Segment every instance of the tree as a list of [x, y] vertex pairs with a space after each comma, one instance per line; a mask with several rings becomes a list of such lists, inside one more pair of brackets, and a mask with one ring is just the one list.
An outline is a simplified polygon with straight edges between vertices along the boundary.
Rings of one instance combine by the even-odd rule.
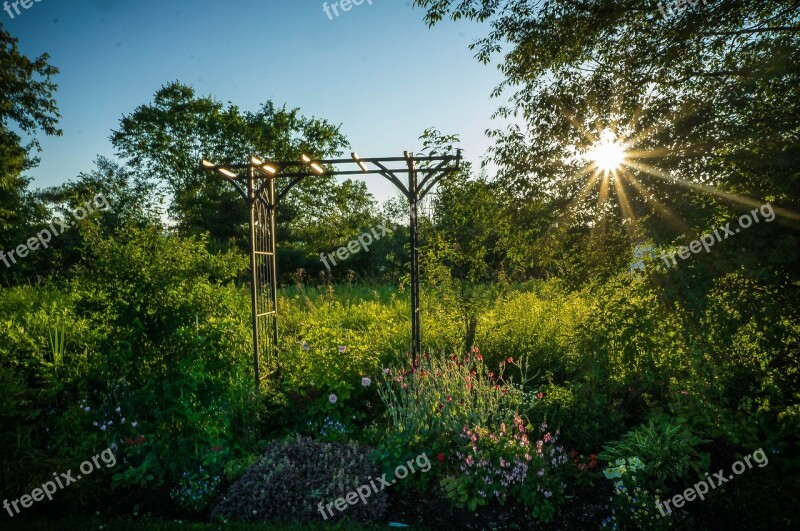
[[[800, 112], [797, 95], [800, 67], [798, 3], [777, 1], [702, 3], [664, 17], [654, 3], [592, 1], [476, 0], [416, 0], [415, 4], [427, 10], [426, 21], [432, 25], [447, 17], [489, 22], [492, 31], [472, 46], [481, 62], [489, 62], [499, 53], [505, 53], [499, 67], [506, 77], [494, 95], [513, 89], [509, 104], [498, 111], [499, 116], [521, 118], [524, 124], [491, 132], [497, 141], [492, 157], [499, 167], [497, 181], [520, 202], [544, 195], [561, 214], [552, 230], [566, 234], [576, 226], [596, 237], [612, 226], [623, 227], [630, 242], [650, 237], [665, 245], [681, 234], [694, 235], [769, 200], [783, 208], [779, 213], [781, 223], [796, 224], [800, 197]], [[775, 224], [746, 233], [735, 245], [717, 255], [719, 268], [735, 270], [754, 248], [781, 257], [781, 268], [798, 271], [797, 232]], [[630, 161], [616, 177], [593, 176], [591, 164], [579, 157], [606, 129], [628, 142]], [[767, 240], [781, 249], [764, 247]]]
[[[22, 137], [11, 128], [15, 127], [21, 133], [33, 136], [38, 130], [48, 135], [61, 135], [61, 130], [56, 127], [60, 117], [54, 96], [57, 86], [51, 79], [58, 74], [58, 69], [48, 63], [49, 56], [44, 54], [33, 60], [20, 54], [16, 40], [0, 26], [0, 250], [7, 250], [20, 244], [29, 236], [23, 228], [37, 216], [37, 208], [27, 191], [29, 180], [22, 176], [24, 171], [33, 167], [39, 162], [34, 153], [40, 150], [38, 141], [34, 137], [25, 144]], [[0, 278], [10, 278], [11, 272], [6, 267], [0, 266]]]
[[[302, 116], [299, 109], [289, 109], [267, 102], [256, 112], [243, 111], [231, 104], [226, 105], [209, 97], [198, 97], [193, 88], [174, 81], [159, 90], [150, 104], [141, 106], [121, 120], [119, 129], [113, 132], [111, 140], [118, 152], [136, 172], [162, 186], [172, 199], [171, 211], [181, 230], [190, 233], [209, 232], [218, 245], [234, 240], [245, 248], [247, 215], [245, 204], [233, 187], [222, 178], [200, 171], [199, 162], [204, 157], [219, 163], [239, 163], [254, 153], [266, 159], [297, 160], [302, 152], [320, 158], [334, 156], [347, 144], [339, 129], [326, 121]], [[338, 211], [364, 212], [364, 191], [346, 183], [339, 186], [330, 176], [305, 179], [285, 198], [279, 210], [279, 238], [285, 254], [296, 243], [301, 246], [311, 224], [339, 223], [331, 213]], [[352, 227], [352, 220], [342, 220], [338, 233], [347, 234]]]

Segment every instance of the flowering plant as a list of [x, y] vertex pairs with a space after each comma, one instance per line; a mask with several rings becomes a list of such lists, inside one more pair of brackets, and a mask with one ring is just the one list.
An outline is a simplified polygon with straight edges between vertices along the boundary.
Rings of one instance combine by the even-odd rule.
[[459, 473], [443, 479], [441, 483], [450, 499], [473, 510], [480, 505], [484, 505], [492, 498], [504, 504], [511, 497], [528, 506], [536, 520], [547, 522], [552, 520], [557, 505], [562, 499], [566, 486], [561, 479], [568, 459], [563, 447], [556, 445], [559, 431], [551, 434], [546, 423], [541, 424], [535, 437], [521, 416], [515, 415], [511, 425], [500, 424], [499, 431], [481, 427], [464, 428], [461, 434], [464, 446], [456, 455], [459, 461]]
[[[498, 425], [501, 421], [510, 422], [525, 400], [521, 385], [504, 378], [505, 364], [495, 372], [487, 366], [475, 348], [472, 356], [454, 355], [449, 357], [424, 355], [418, 364], [384, 370], [376, 388], [386, 408], [389, 427], [381, 445], [388, 463], [412, 456], [409, 449], [425, 448], [433, 454], [443, 453], [449, 456], [453, 454], [454, 443], [460, 444], [459, 434], [464, 426], [478, 426]], [[509, 365], [515, 362], [509, 358]]]
[[650, 529], [654, 530], [671, 528], [672, 521], [668, 518], [660, 518], [655, 505], [655, 496], [646, 487], [642, 486], [642, 479], [646, 466], [637, 456], [617, 459], [603, 471], [605, 477], [610, 480], [614, 480], [614, 488], [611, 499], [611, 515], [601, 520], [601, 527], [605, 529]]

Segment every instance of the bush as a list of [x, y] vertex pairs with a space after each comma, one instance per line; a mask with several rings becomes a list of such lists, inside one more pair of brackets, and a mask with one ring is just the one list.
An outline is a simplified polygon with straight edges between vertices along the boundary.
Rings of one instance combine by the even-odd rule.
[[640, 426], [622, 436], [620, 440], [605, 446], [605, 451], [599, 457], [610, 462], [632, 456], [640, 457], [646, 464], [644, 470], [656, 486], [662, 486], [668, 481], [688, 480], [690, 469], [700, 473], [709, 468], [709, 455], [697, 452], [696, 447], [705, 442], [692, 435], [685, 426], [675, 423], [667, 418], [660, 417], [650, 420], [648, 424]]
[[568, 460], [564, 448], [556, 445], [559, 431], [551, 434], [546, 423], [540, 425], [538, 437], [531, 426], [527, 426], [521, 417], [515, 416], [512, 423], [507, 426], [503, 422], [496, 431], [477, 426], [463, 429], [461, 450], [456, 454], [459, 464], [459, 471], [442, 480], [448, 497], [460, 506], [465, 505], [472, 511], [494, 499], [504, 504], [510, 497], [518, 500], [529, 509], [534, 520], [548, 522], [553, 519], [557, 505], [563, 501], [566, 485], [562, 480], [566, 473]]
[[501, 422], [511, 422], [526, 400], [532, 400], [532, 395], [523, 393], [521, 384], [504, 380], [505, 367], [515, 365], [507, 361], [495, 372], [489, 369], [477, 351], [471, 357], [423, 355], [419, 368], [394, 368], [388, 371], [378, 387], [379, 393], [386, 407], [389, 426], [382, 444], [382, 456], [389, 461], [405, 460], [424, 450], [434, 455], [441, 453], [452, 454], [455, 446], [462, 442], [457, 438], [464, 426], [499, 426]]
[[[380, 470], [369, 460], [370, 450], [353, 443], [346, 444], [321, 442], [299, 436], [292, 440], [277, 440], [269, 443], [260, 459], [229, 490], [218, 502], [212, 513], [213, 518], [225, 521], [262, 521], [294, 523], [319, 523], [323, 517], [318, 508], [320, 502], [324, 506], [355, 491], [360, 486], [368, 483], [370, 478], [380, 477]], [[348, 507], [344, 513], [334, 512], [332, 519], [346, 518], [363, 522], [372, 522], [381, 517], [388, 506], [386, 492], [373, 493], [366, 504], [360, 503]]]

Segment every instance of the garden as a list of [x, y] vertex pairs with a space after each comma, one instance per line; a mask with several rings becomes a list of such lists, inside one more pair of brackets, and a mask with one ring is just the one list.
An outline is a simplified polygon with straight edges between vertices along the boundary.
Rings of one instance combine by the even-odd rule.
[[[800, 527], [800, 177], [798, 12], [779, 2], [700, 4], [665, 18], [654, 4], [649, 11], [608, 3], [416, 0], [414, 14], [432, 26], [482, 23], [486, 36], [472, 46], [479, 59], [500, 61], [510, 105], [497, 113], [514, 123], [487, 132], [493, 144], [483, 165], [466, 161], [445, 177], [411, 221], [406, 196], [377, 201], [363, 181], [318, 175], [299, 183], [277, 208], [277, 345], [261, 354], [261, 376], [254, 375], [250, 242], [247, 204], [227, 181], [203, 171], [201, 159], [240, 163], [255, 153], [267, 160], [326, 160], [351, 150], [340, 125], [267, 100], [255, 111], [200, 94], [192, 85], [175, 80], [162, 85], [148, 101], [124, 112], [109, 136], [115, 157], [98, 156], [92, 169], [56, 185], [34, 188], [26, 173], [39, 164], [39, 138], [58, 135], [57, 70], [47, 55], [28, 57], [0, 25], [0, 251], [0, 471], [3, 529], [237, 530], [378, 529], [791, 529]], [[463, 145], [459, 135], [428, 128], [417, 138], [422, 158], [452, 153]], [[379, 226], [383, 234], [336, 264], [323, 257]], [[413, 351], [411, 309], [418, 279], [421, 352]], [[657, 45], [664, 36], [706, 49], [705, 57]], [[413, 235], [418, 227], [419, 279], [411, 275]], [[367, 16], [374, 3], [338, 18]], [[652, 89], [623, 81], [648, 76]]]

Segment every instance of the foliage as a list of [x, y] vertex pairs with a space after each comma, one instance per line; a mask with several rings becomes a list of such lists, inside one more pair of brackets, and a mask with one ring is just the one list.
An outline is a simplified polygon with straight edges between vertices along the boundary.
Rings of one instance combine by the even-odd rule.
[[668, 418], [651, 419], [646, 425], [641, 425], [625, 434], [619, 440], [604, 446], [605, 451], [598, 456], [603, 459], [612, 463], [631, 455], [640, 456], [647, 465], [643, 468], [647, 476], [651, 477], [655, 486], [663, 487], [667, 481], [674, 483], [690, 479], [690, 470], [699, 473], [709, 468], [709, 457], [707, 453], [698, 452], [697, 447], [705, 442], [690, 433], [687, 427], [676, 423]]
[[611, 515], [603, 519], [601, 523], [601, 529], [626, 529], [630, 530], [645, 529], [659, 530], [673, 528], [672, 519], [662, 517], [658, 512], [655, 503], [659, 491], [652, 493], [643, 486], [641, 478], [647, 465], [634, 455], [630, 457], [616, 459], [613, 464], [604, 470], [605, 477], [610, 480], [614, 480], [614, 489], [611, 499]]
[[[379, 470], [369, 459], [370, 450], [357, 444], [325, 443], [299, 436], [295, 439], [271, 441], [264, 450], [263, 455], [219, 500], [212, 513], [212, 517], [226, 521], [265, 521], [302, 523], [317, 522], [322, 516], [317, 508], [319, 503], [325, 505], [354, 491], [373, 477], [380, 477]], [[348, 507], [343, 515], [350, 520], [365, 522], [377, 521], [386, 509], [386, 492], [373, 493], [366, 504], [360, 503]], [[342, 515], [334, 509], [334, 516], [327, 518], [338, 521]]]
[[477, 426], [470, 428], [465, 426], [461, 434], [462, 445], [456, 455], [460, 470], [440, 481], [449, 498], [460, 505], [465, 505], [472, 511], [494, 499], [504, 504], [510, 497], [519, 500], [531, 511], [531, 515], [535, 521], [548, 522], [553, 519], [558, 505], [563, 502], [566, 485], [563, 481], [565, 465], [568, 461], [564, 448], [556, 445], [559, 433], [551, 434], [545, 422], [539, 428], [538, 438], [535, 442], [532, 438], [534, 431], [520, 416], [515, 416], [511, 425], [501, 423], [497, 431]]
[[[20, 53], [17, 41], [0, 25], [0, 252], [12, 249], [25, 242], [31, 236], [28, 225], [38, 220], [42, 211], [27, 191], [29, 180], [21, 174], [38, 164], [39, 139], [34, 136], [39, 130], [46, 135], [60, 136], [62, 132], [57, 127], [60, 116], [54, 96], [57, 86], [52, 79], [59, 73], [57, 68], [49, 63], [49, 54], [43, 54], [36, 58], [31, 59]], [[23, 278], [23, 273], [31, 274], [34, 269], [23, 263], [11, 270], [4, 265], [0, 269], [0, 281]], [[27, 136], [29, 141], [25, 144], [20, 134]]]
[[184, 472], [178, 483], [170, 492], [170, 497], [183, 507], [194, 512], [198, 512], [203, 510], [216, 498], [222, 478], [218, 475], [211, 474], [200, 466], [197, 471], [188, 472]]
[[424, 450], [432, 455], [451, 454], [456, 446], [462, 445], [459, 436], [464, 426], [493, 426], [505, 421], [510, 423], [525, 401], [532, 398], [523, 391], [523, 382], [504, 378], [507, 366], [515, 366], [513, 359], [502, 362], [495, 373], [484, 362], [477, 349], [472, 354], [464, 357], [454, 355], [449, 357], [425, 354], [419, 366], [397, 367], [385, 370], [378, 391], [387, 411], [388, 426], [382, 445], [383, 458], [391, 462], [406, 459]]

